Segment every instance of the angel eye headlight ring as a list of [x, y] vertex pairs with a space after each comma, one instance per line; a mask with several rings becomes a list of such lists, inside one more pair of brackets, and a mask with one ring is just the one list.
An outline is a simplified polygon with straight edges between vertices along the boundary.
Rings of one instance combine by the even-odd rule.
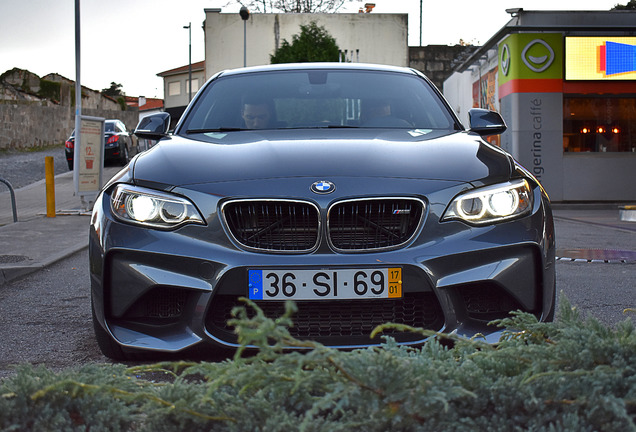
[[476, 189], [465, 192], [455, 197], [445, 212], [442, 221], [451, 220], [460, 220], [472, 224], [480, 225], [499, 222], [523, 216], [532, 210], [532, 191], [527, 180], [519, 179], [504, 183]]
[[184, 197], [165, 192], [130, 185], [120, 184], [115, 187], [111, 196], [111, 208], [114, 215], [123, 222], [155, 228], [170, 229], [189, 223], [204, 224], [205, 222], [193, 203]]

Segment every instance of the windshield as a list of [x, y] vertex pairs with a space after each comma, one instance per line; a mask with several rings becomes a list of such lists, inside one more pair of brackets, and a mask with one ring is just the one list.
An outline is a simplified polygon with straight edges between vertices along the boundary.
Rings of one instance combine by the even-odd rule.
[[455, 129], [455, 121], [439, 97], [425, 80], [415, 75], [394, 72], [351, 70], [304, 70], [292, 71], [259, 72], [236, 75], [222, 76], [206, 87], [180, 128], [180, 133], [196, 133], [219, 130], [270, 129], [341, 127], [419, 129]]

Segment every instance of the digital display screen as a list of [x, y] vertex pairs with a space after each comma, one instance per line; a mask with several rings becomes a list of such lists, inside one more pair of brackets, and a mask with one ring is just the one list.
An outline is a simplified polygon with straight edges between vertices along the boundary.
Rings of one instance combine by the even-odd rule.
[[636, 80], [636, 37], [565, 37], [565, 80]]

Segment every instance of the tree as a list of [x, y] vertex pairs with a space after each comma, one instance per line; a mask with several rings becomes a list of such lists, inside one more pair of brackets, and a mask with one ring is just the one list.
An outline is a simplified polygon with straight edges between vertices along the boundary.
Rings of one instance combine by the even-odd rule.
[[271, 64], [282, 63], [309, 62], [324, 62], [333, 61], [337, 62], [339, 58], [339, 49], [334, 38], [321, 26], [312, 21], [309, 25], [300, 25], [301, 30], [300, 35], [294, 35], [291, 44], [286, 40], [283, 40], [282, 44], [270, 58]]
[[333, 13], [338, 11], [347, 0], [238, 0], [238, 3], [248, 8], [251, 12], [268, 13], [276, 12], [293, 13]]
[[104, 95], [113, 97], [118, 96], [122, 96], [125, 94], [121, 91], [122, 85], [114, 82], [111, 82], [109, 88], [102, 89], [101, 92]]
[[617, 4], [610, 10], [636, 10], [636, 0], [629, 0], [627, 4], [623, 5]]

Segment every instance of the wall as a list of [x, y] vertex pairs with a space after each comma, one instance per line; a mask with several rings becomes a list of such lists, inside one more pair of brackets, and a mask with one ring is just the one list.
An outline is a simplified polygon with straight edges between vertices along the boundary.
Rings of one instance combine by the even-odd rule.
[[[246, 23], [247, 47], [247, 66], [270, 64], [270, 55], [286, 40], [291, 43], [293, 36], [300, 33], [300, 26], [316, 21], [319, 26], [323, 26], [335, 40], [341, 51], [347, 50], [351, 57], [351, 52], [355, 53], [353, 61], [364, 63], [378, 63], [399, 66], [407, 66], [409, 62], [407, 40], [407, 14], [374, 14], [357, 13], [353, 14], [251, 14]], [[206, 78], [210, 77], [220, 70], [243, 67], [244, 53], [244, 23], [236, 13], [231, 14], [219, 13], [217, 9], [206, 9], [205, 40]]]
[[468, 113], [470, 109], [474, 105], [473, 96], [471, 90], [475, 78], [470, 70], [454, 73], [444, 81], [443, 88], [443, 94], [453, 109], [460, 119], [464, 127], [468, 128], [469, 124], [469, 118]]
[[[32, 147], [62, 145], [70, 135], [75, 125], [74, 91], [75, 87], [74, 82], [58, 74], [48, 74], [42, 79], [59, 83], [59, 100], [55, 95], [55, 102], [36, 96], [42, 82], [38, 76], [26, 70], [13, 69], [2, 74], [0, 79], [0, 150], [11, 149], [27, 149]], [[138, 122], [138, 109], [121, 111], [120, 104], [115, 100], [87, 87], [82, 87], [82, 114], [88, 116], [121, 119], [129, 129], [133, 130]]]
[[479, 47], [473, 46], [465, 46], [457, 45], [453, 46], [439, 45], [431, 45], [427, 46], [421, 46], [409, 47], [409, 66], [422, 72], [442, 91], [444, 82], [451, 74], [455, 65], [459, 63]]
[[[38, 146], [49, 146], [63, 144], [74, 128], [75, 116], [75, 108], [67, 106], [44, 106], [36, 104], [0, 103], [0, 150], [11, 149], [25, 149]], [[138, 110], [122, 111], [83, 109], [81, 115], [109, 118], [117, 118], [123, 121], [129, 129], [133, 130], [138, 122]]]
[[636, 201], [636, 169], [636, 154], [632, 153], [564, 153], [563, 158], [563, 195], [570, 201], [625, 201], [632, 202]]
[[[82, 109], [116, 110], [120, 109], [120, 106], [115, 97], [113, 98], [102, 95], [101, 92], [82, 86]], [[49, 74], [43, 77], [43, 79], [48, 81], [59, 82], [61, 86], [60, 93], [61, 100], [60, 105], [71, 105], [75, 103], [74, 98], [75, 82], [64, 77], [58, 74]]]

